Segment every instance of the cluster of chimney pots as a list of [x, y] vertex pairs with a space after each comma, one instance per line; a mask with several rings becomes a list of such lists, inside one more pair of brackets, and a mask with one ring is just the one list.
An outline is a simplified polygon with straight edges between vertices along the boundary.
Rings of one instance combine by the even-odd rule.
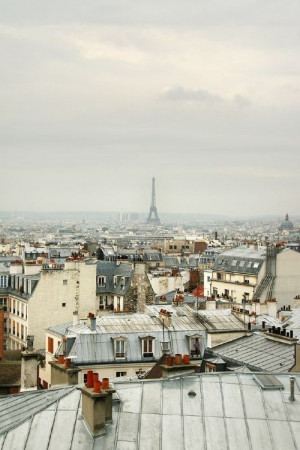
[[166, 358], [166, 365], [169, 366], [177, 365], [188, 364], [190, 363], [190, 355], [186, 354], [188, 355], [175, 354], [175, 356], [174, 357], [169, 355]]
[[[87, 378], [86, 387], [89, 388], [94, 388], [94, 392], [101, 393], [102, 390], [109, 389], [109, 378], [103, 378], [101, 382], [101, 380], [99, 380], [99, 374], [90, 370], [88, 371], [87, 372]], [[70, 359], [68, 358], [64, 358], [64, 355], [59, 355], [58, 358], [58, 364], [64, 364], [66, 368], [70, 366]]]
[[99, 374], [90, 370], [88, 371], [87, 372], [87, 378], [86, 387], [89, 388], [94, 388], [94, 392], [101, 393], [102, 390], [109, 389], [109, 378], [104, 378], [101, 380], [103, 381], [99, 380]]

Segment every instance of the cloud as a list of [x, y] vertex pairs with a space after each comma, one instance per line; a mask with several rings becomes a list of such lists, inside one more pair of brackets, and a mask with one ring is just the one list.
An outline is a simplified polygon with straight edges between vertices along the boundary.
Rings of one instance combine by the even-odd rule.
[[235, 106], [241, 107], [245, 107], [250, 105], [251, 103], [245, 96], [237, 94], [232, 98], [226, 99], [226, 98], [202, 89], [194, 89], [186, 88], [182, 86], [175, 86], [170, 88], [166, 88], [160, 96], [164, 100], [177, 102], [196, 103], [201, 103], [213, 105], [222, 105], [231, 104]]
[[166, 100], [184, 102], [193, 102], [218, 103], [223, 101], [223, 99], [216, 95], [212, 94], [206, 90], [196, 89], [188, 89], [184, 87], [180, 86], [176, 86], [169, 88], [165, 89], [163, 93], [161, 94], [161, 98]]

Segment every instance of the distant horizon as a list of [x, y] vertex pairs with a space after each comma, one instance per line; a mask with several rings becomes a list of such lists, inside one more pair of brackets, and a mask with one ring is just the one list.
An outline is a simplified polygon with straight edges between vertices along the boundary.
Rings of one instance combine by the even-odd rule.
[[[23, 214], [27, 216], [32, 215], [72, 215], [107, 215], [130, 214], [135, 214], [147, 217], [149, 213], [148, 211], [136, 211], [104, 210], [35, 210], [0, 210], [0, 217], [5, 215], [8, 216], [15, 216]], [[243, 214], [239, 215], [210, 213], [202, 212], [165, 212], [158, 212], [159, 217], [170, 216], [175, 216], [206, 217], [228, 219], [240, 220], [266, 218], [280, 219], [284, 220], [287, 213], [281, 214], [276, 213], [270, 214], [255, 214], [247, 215]], [[299, 219], [300, 215], [295, 215], [288, 213], [290, 220], [295, 219]]]

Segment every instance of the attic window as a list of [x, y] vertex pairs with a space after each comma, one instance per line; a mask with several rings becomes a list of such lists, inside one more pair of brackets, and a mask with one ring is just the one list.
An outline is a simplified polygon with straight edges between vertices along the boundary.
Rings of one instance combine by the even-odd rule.
[[236, 266], [237, 264], [237, 260], [233, 260], [231, 264], [232, 266]]
[[245, 263], [245, 261], [240, 261], [239, 266], [240, 267], [244, 267]]
[[259, 266], [259, 262], [254, 262], [253, 267], [254, 268], [258, 268]]
[[97, 283], [99, 287], [105, 287], [106, 285], [106, 276], [98, 276], [97, 279]]
[[116, 359], [121, 358], [126, 358], [127, 354], [127, 338], [123, 337], [116, 337], [118, 338], [113, 338], [114, 351], [114, 355]]
[[154, 343], [154, 338], [150, 336], [142, 339], [142, 353], [143, 357], [153, 357]]

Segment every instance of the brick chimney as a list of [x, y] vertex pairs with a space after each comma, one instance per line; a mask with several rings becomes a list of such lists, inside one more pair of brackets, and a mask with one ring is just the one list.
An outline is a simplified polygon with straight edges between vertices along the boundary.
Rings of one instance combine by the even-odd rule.
[[4, 344], [4, 308], [2, 307], [0, 307], [0, 362], [3, 358]]

